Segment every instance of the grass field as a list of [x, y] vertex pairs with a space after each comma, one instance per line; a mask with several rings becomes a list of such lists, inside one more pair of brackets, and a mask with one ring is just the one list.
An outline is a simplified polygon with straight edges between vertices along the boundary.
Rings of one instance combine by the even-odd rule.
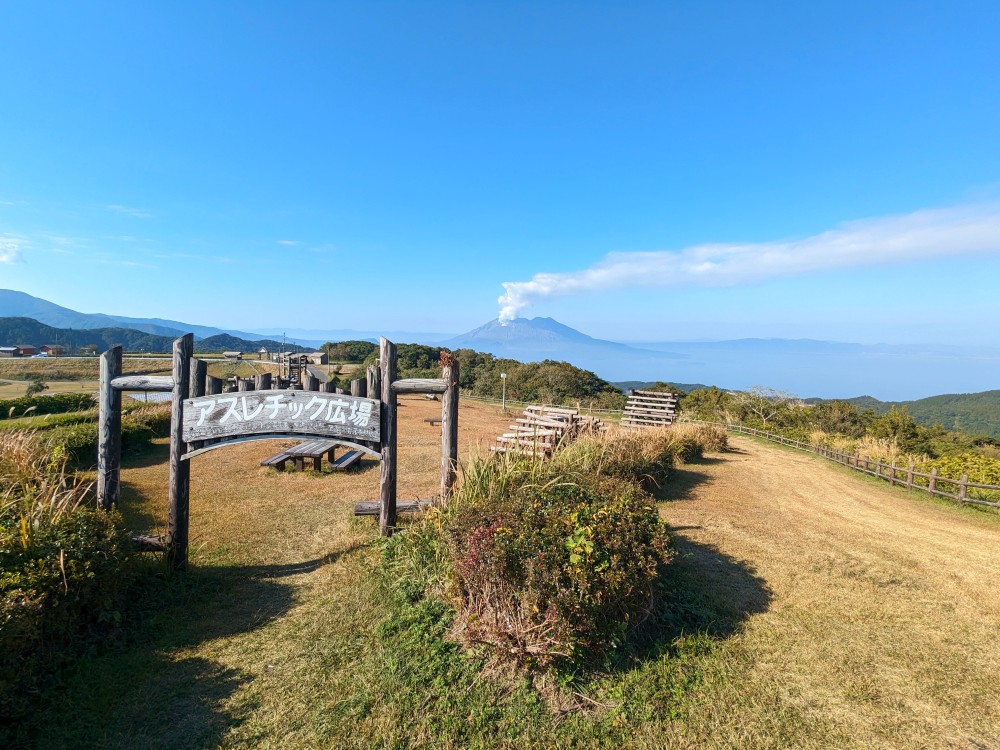
[[[192, 464], [192, 570], [183, 577], [153, 576], [137, 594], [130, 635], [82, 659], [45, 698], [22, 739], [33, 746], [51, 748], [495, 748], [987, 748], [1000, 746], [1000, 707], [995, 700], [1000, 661], [999, 521], [994, 517], [924, 500], [920, 495], [886, 487], [806, 455], [744, 439], [733, 439], [734, 450], [679, 469], [664, 493], [661, 511], [673, 530], [679, 555], [668, 575], [669, 604], [657, 612], [649, 639], [631, 647], [628, 658], [571, 686], [534, 685], [510, 675], [480, 673], [479, 663], [447, 640], [448, 610], [434, 601], [408, 602], [379, 573], [379, 545], [373, 520], [352, 517], [353, 501], [376, 497], [379, 470], [367, 459], [357, 472], [335, 475], [281, 474], [258, 466], [279, 444], [251, 443], [206, 454]], [[430, 498], [438, 482], [440, 431], [421, 420], [440, 411], [439, 403], [412, 397], [401, 401], [399, 498]], [[162, 531], [165, 526], [166, 448], [161, 444], [129, 461], [123, 473], [123, 511], [135, 530]], [[510, 420], [495, 407], [465, 400], [460, 411], [461, 455], [491, 442]]]

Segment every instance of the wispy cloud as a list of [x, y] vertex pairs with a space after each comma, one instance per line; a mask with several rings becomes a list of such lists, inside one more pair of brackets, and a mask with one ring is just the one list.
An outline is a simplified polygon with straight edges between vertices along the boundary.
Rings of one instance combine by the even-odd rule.
[[511, 320], [530, 305], [552, 298], [629, 288], [685, 286], [732, 286], [844, 268], [903, 263], [977, 253], [1000, 254], [1000, 202], [991, 202], [944, 208], [923, 210], [908, 214], [849, 222], [833, 230], [802, 239], [761, 243], [696, 245], [679, 250], [612, 253], [590, 268], [569, 273], [538, 273], [528, 281], [502, 282], [505, 292], [499, 299], [501, 321]]
[[291, 247], [298, 246], [302, 244], [301, 242], [294, 240], [289, 240], [277, 240], [277, 244]]
[[146, 210], [126, 206], [118, 204], [112, 204], [106, 206], [107, 209], [114, 212], [136, 218], [152, 218], [153, 214]]
[[2, 235], [0, 238], [0, 264], [14, 264], [22, 262], [21, 250], [25, 244], [25, 239], [11, 235]]

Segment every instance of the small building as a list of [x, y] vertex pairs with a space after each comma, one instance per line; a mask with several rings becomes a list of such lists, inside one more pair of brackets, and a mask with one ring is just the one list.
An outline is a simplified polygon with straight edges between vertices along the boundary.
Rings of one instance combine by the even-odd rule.
[[52, 345], [42, 345], [39, 352], [47, 354], [50, 356], [61, 356], [65, 353], [65, 349], [62, 345], [54, 344]]
[[271, 358], [269, 350], [265, 347], [261, 347], [258, 353], [259, 355], [259, 359], [265, 361], [269, 361]]
[[242, 352], [234, 351], [228, 351], [223, 353], [226, 359], [234, 361], [242, 359]]
[[308, 355], [309, 362], [314, 365], [327, 365], [329, 360], [326, 352], [321, 351], [317, 351]]
[[23, 345], [16, 345], [16, 347], [19, 351], [21, 356], [32, 356], [38, 353], [38, 348], [32, 345], [21, 344]]
[[0, 348], [0, 357], [6, 358], [19, 357], [21, 356], [19, 349], [15, 346], [4, 346]]

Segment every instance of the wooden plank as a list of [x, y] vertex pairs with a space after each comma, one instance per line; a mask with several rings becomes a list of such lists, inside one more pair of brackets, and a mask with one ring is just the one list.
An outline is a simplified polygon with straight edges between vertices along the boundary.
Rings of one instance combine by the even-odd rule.
[[119, 370], [119, 375], [114, 377], [111, 382], [112, 387], [118, 391], [173, 392], [173, 378], [169, 376], [160, 376], [138, 375], [121, 376]]
[[361, 451], [354, 450], [347, 452], [335, 461], [329, 463], [332, 471], [344, 471], [360, 461], [363, 455]]
[[380, 497], [379, 522], [381, 535], [387, 536], [392, 533], [396, 525], [397, 497], [397, 406], [396, 393], [392, 387], [396, 379], [396, 345], [382, 336], [380, 340], [380, 371], [381, 399], [380, 418], [382, 459], [380, 469]]
[[107, 511], [118, 503], [120, 485], [121, 435], [121, 391], [114, 387], [114, 382], [122, 373], [122, 346], [114, 346], [102, 354], [100, 360], [100, 382], [98, 428], [97, 467], [97, 501], [99, 506]]
[[392, 389], [395, 394], [444, 394], [448, 386], [447, 382], [443, 379], [439, 378], [410, 378], [408, 379], [399, 379], [392, 383]]
[[174, 383], [171, 412], [171, 425], [169, 454], [168, 529], [169, 546], [167, 559], [174, 570], [184, 570], [187, 566], [189, 521], [189, 479], [190, 464], [181, 458], [186, 452], [186, 445], [183, 435], [183, 426], [185, 413], [184, 404], [188, 396], [190, 368], [193, 346], [193, 334], [187, 334], [173, 342], [173, 379]]
[[460, 365], [458, 361], [442, 353], [444, 365], [442, 369], [442, 380], [447, 384], [441, 399], [441, 457], [440, 496], [442, 504], [447, 504], [452, 494], [457, 475], [458, 459], [458, 425], [459, 379]]
[[185, 440], [217, 439], [258, 434], [299, 433], [377, 442], [379, 438], [379, 403], [372, 400], [302, 391], [274, 390], [210, 396], [184, 401], [183, 435]]
[[131, 537], [131, 541], [139, 551], [161, 552], [167, 549], [168, 545], [166, 537], [161, 535], [156, 535], [146, 534], [144, 535], [135, 535]]
[[264, 467], [274, 468], [278, 471], [285, 471], [285, 466], [290, 457], [284, 450], [278, 453], [262, 460], [261, 459], [260, 465]]
[[[379, 516], [381, 505], [380, 501], [363, 501], [355, 503], [354, 515], [359, 516]], [[397, 504], [397, 512], [406, 513], [416, 512], [436, 505], [433, 501], [428, 500], [418, 501], [402, 501]]]

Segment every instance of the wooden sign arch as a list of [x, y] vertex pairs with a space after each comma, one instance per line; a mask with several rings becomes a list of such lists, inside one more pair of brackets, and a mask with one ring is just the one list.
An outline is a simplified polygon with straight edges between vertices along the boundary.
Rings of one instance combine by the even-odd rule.
[[207, 377], [207, 363], [193, 357], [193, 334], [187, 334], [173, 342], [172, 376], [122, 376], [122, 347], [114, 346], [100, 357], [97, 502], [107, 510], [119, 503], [121, 448], [121, 395], [123, 391], [171, 392], [171, 415], [168, 499], [168, 528], [166, 537], [139, 537], [146, 547], [164, 549], [172, 568], [183, 569], [187, 566], [190, 486], [189, 460], [219, 448], [255, 440], [329, 438], [380, 459], [379, 521], [381, 534], [390, 535], [396, 524], [397, 432], [397, 394], [441, 394], [441, 502], [446, 502], [454, 486], [457, 470], [458, 406], [458, 365], [446, 352], [442, 356], [442, 379], [396, 379], [396, 344], [381, 338], [379, 368], [369, 367], [367, 381], [354, 381], [351, 394], [320, 392], [315, 378], [309, 378], [309, 389], [272, 390], [270, 376], [258, 376], [256, 388], [223, 394], [220, 380]]

